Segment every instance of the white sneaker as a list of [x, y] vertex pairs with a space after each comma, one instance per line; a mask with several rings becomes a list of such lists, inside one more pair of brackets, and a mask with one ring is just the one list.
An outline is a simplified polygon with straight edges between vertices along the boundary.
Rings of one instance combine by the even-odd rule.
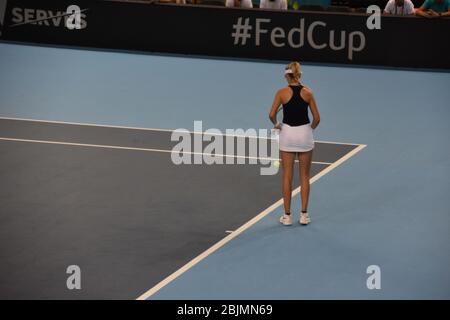
[[308, 212], [304, 213], [301, 212], [300, 215], [299, 223], [303, 225], [308, 225], [311, 221], [310, 217], [309, 216]]
[[292, 225], [292, 220], [291, 215], [288, 215], [284, 214], [284, 215], [280, 217], [280, 223], [286, 226], [288, 226]]

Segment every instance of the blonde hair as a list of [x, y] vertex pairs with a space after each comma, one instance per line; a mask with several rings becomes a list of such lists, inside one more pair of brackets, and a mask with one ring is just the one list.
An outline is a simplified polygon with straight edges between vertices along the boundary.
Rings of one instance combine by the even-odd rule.
[[291, 80], [295, 81], [299, 81], [301, 74], [301, 67], [299, 62], [294, 61], [294, 62], [289, 63], [286, 67], [285, 70], [289, 70], [288, 69], [292, 71], [292, 73], [288, 73], [287, 75]]

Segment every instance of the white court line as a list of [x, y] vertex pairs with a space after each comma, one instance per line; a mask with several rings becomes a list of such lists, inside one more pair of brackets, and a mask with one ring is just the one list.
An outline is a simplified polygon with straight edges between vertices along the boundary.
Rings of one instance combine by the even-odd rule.
[[[184, 273], [211, 254], [213, 253], [239, 235], [283, 204], [283, 199], [280, 199], [246, 223], [202, 253], [193, 259], [185, 265], [167, 277], [152, 288], [137, 298], [137, 300], [143, 300], [147, 299], [168, 284]], [[365, 145], [360, 145], [348, 153], [310, 179], [310, 183], [313, 183], [340, 165], [367, 146]], [[292, 191], [292, 198], [300, 192], [300, 186]]]
[[[281, 159], [277, 158], [261, 157], [243, 156], [237, 155], [217, 154], [198, 152], [193, 152], [185, 151], [181, 152], [169, 150], [148, 148], [128, 147], [109, 145], [88, 144], [82, 143], [63, 142], [59, 141], [44, 140], [26, 139], [14, 138], [0, 137], [0, 141], [28, 142], [33, 143], [37, 143], [59, 145], [75, 146], [88, 147], [92, 147], [110, 149], [128, 150], [139, 151], [156, 152], [167, 153], [199, 155], [215, 157], [221, 157], [236, 158], [253, 160], [280, 161]], [[333, 163], [316, 161], [312, 161], [313, 164], [330, 165]], [[228, 165], [225, 162], [224, 165]]]
[[[172, 132], [177, 129], [161, 129], [153, 128], [133, 127], [113, 125], [106, 125], [87, 123], [67, 122], [61, 121], [43, 120], [22, 118], [0, 117], [0, 120], [8, 120], [23, 121], [43, 123], [61, 124], [94, 127], [124, 129], [134, 130], [149, 131]], [[189, 133], [197, 134], [210, 135], [216, 135], [238, 137], [254, 138], [267, 139], [271, 139], [266, 137], [249, 136], [237, 135], [232, 135], [211, 133], [190, 131], [186, 129]], [[315, 140], [315, 142], [320, 143], [347, 145], [359, 146], [360, 144], [329, 141], [319, 140]]]

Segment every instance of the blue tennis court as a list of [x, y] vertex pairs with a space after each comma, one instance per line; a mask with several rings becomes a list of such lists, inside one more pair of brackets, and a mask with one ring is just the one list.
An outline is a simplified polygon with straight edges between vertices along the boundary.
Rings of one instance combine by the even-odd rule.
[[[282, 209], [279, 175], [264, 177], [258, 174], [259, 166], [194, 165], [174, 166], [165, 151], [171, 150], [170, 132], [181, 127], [194, 132], [194, 121], [202, 121], [204, 129], [270, 128], [268, 113], [275, 91], [284, 85], [284, 63], [229, 60], [57, 48], [2, 43], [0, 47], [0, 222], [1, 264], [0, 293], [1, 298], [195, 299], [450, 299], [449, 252], [450, 217], [448, 196], [450, 164], [448, 110], [450, 75], [446, 72], [302, 64], [303, 82], [314, 90], [322, 120], [315, 133], [317, 152], [313, 159], [310, 205], [311, 225], [283, 228], [278, 221]], [[68, 291], [66, 287], [66, 266], [78, 264], [82, 271], [82, 290]], [[367, 267], [377, 265], [381, 273], [381, 290], [369, 290]], [[299, 192], [293, 198], [293, 212], [300, 212]]]

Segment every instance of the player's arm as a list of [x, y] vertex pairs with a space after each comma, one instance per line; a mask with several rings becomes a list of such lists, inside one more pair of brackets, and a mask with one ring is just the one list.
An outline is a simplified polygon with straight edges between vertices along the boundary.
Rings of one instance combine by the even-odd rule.
[[417, 8], [415, 12], [416, 15], [419, 16], [431, 18], [431, 17], [435, 17], [438, 15], [432, 10], [430, 10], [430, 4], [429, 0], [425, 0], [421, 7]]
[[425, 0], [422, 5], [418, 8], [415, 9], [415, 14], [416, 16], [429, 17], [428, 11], [429, 7], [429, 2], [426, 0]]
[[417, 16], [426, 17], [430, 17], [426, 10], [425, 11], [424, 7], [420, 7], [416, 9], [415, 10], [415, 15]]
[[450, 16], [450, 9], [449, 7], [447, 12], [440, 13], [441, 18], [442, 17], [446, 17]]
[[431, 9], [429, 9], [428, 12], [430, 16], [434, 17], [438, 17], [439, 15], [440, 14]]
[[305, 101], [309, 104], [313, 118], [313, 120], [311, 124], [311, 128], [314, 129], [317, 127], [320, 122], [320, 115], [314, 95], [311, 89], [306, 87], [305, 86], [306, 99]]
[[274, 125], [278, 124], [277, 123], [277, 113], [279, 108], [281, 104], [280, 89], [275, 95], [273, 103], [269, 114], [269, 118]]
[[[406, 15], [410, 16], [414, 16], [415, 14], [415, 10], [414, 5], [410, 0], [408, 3], [408, 11]], [[407, 3], [403, 4], [406, 5], [406, 4]]]
[[391, 14], [392, 12], [392, 2], [390, 1], [388, 1], [383, 11], [384, 14]]

